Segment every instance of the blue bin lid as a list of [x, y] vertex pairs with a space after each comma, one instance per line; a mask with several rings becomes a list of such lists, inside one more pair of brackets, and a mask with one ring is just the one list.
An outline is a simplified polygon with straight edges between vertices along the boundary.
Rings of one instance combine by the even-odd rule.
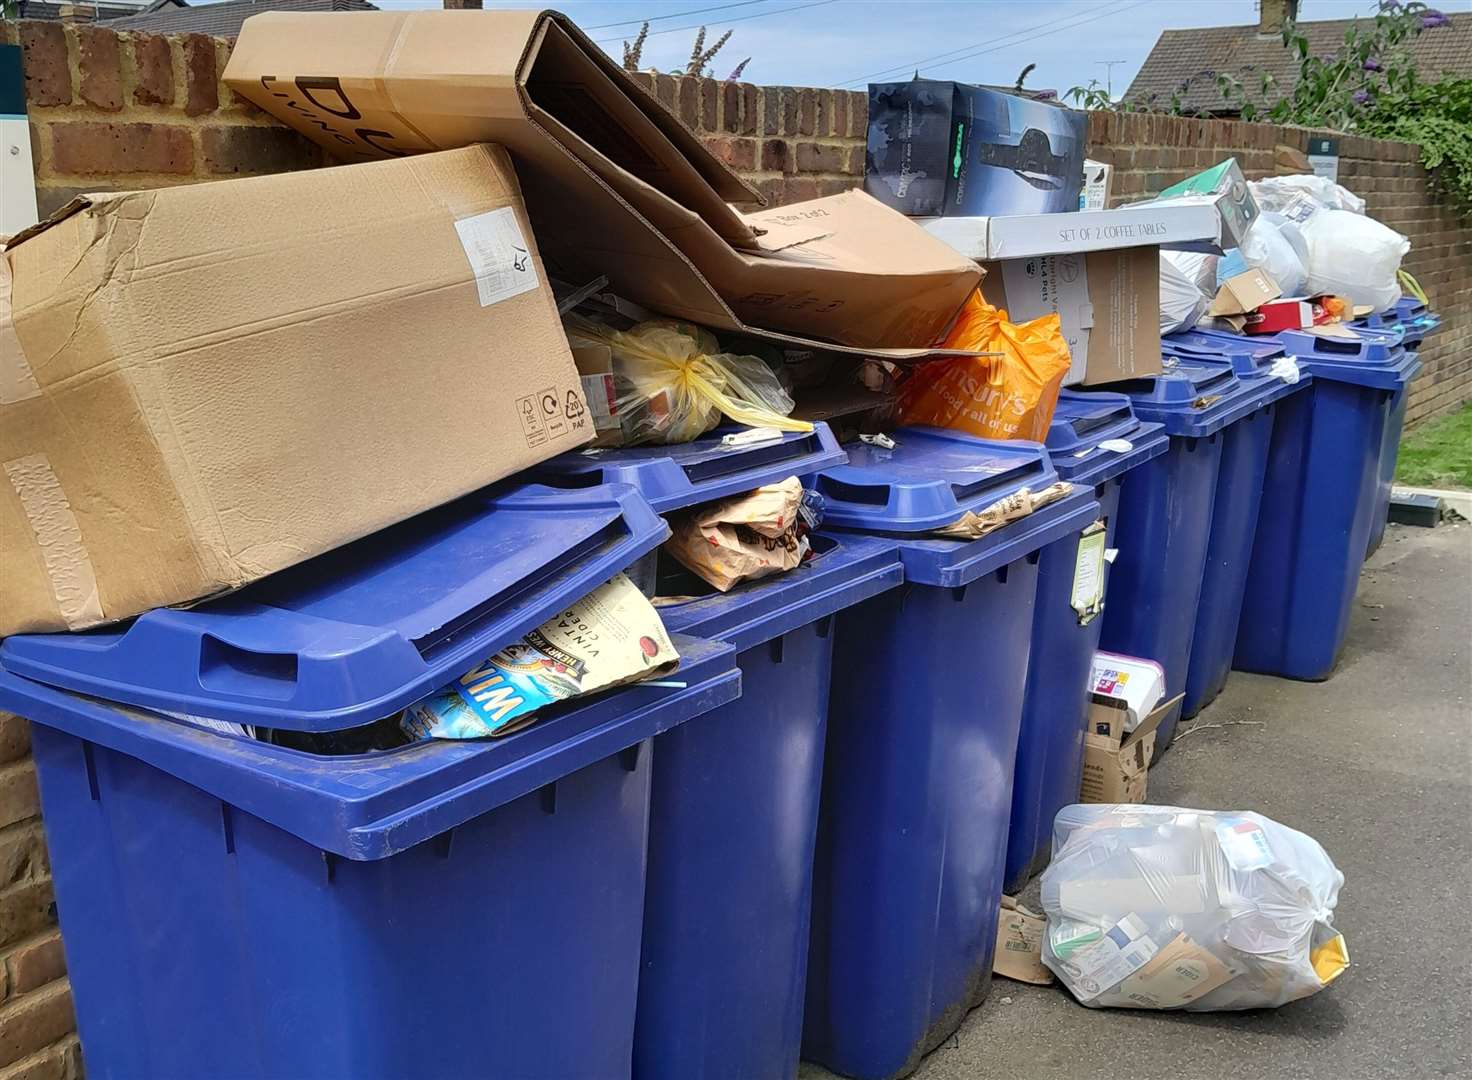
[[[1065, 389], [1060, 392], [1045, 444], [1054, 467], [1063, 479], [1091, 486], [1104, 482], [1166, 451], [1169, 441], [1161, 424], [1143, 422], [1136, 418], [1129, 398], [1125, 395], [1105, 392], [1089, 393]], [[1124, 439], [1132, 448], [1124, 452], [1101, 448], [1100, 443]]]
[[1111, 384], [1100, 389], [1124, 394], [1129, 397], [1137, 415], [1143, 419], [1161, 423], [1169, 436], [1195, 438], [1208, 437], [1261, 406], [1262, 396], [1259, 386], [1246, 384], [1235, 375], [1229, 365], [1217, 360], [1164, 353], [1162, 373]]
[[1275, 401], [1306, 386], [1312, 377], [1302, 372], [1298, 381], [1290, 383], [1272, 373], [1273, 363], [1286, 355], [1281, 343], [1270, 337], [1264, 339], [1247, 335], [1228, 335], [1213, 337], [1199, 331], [1186, 331], [1162, 337], [1162, 348], [1165, 354], [1185, 362], [1229, 367], [1246, 389], [1256, 392], [1261, 403]]
[[[1328, 337], [1301, 331], [1285, 331], [1272, 335], [1261, 335], [1264, 343], [1271, 342], [1297, 361], [1301, 371], [1316, 378], [1393, 390], [1407, 383], [1421, 367], [1417, 357], [1400, 346], [1393, 335], [1383, 332], [1359, 333], [1353, 338]], [[1221, 341], [1227, 347], [1240, 347], [1243, 340], [1258, 341], [1257, 336], [1246, 340], [1243, 335], [1217, 330], [1201, 330], [1193, 333], [1210, 340]]]
[[811, 433], [783, 433], [781, 440], [731, 448], [721, 446], [724, 435], [747, 429], [728, 426], [687, 444], [567, 452], [528, 471], [526, 478], [562, 488], [621, 482], [635, 487], [658, 513], [663, 514], [708, 501], [742, 493], [794, 476], [806, 476], [844, 462], [847, 457], [827, 425], [819, 422]]
[[893, 431], [894, 449], [863, 443], [849, 444], [849, 462], [823, 471], [812, 485], [824, 498], [824, 525], [887, 534], [926, 533], [957, 521], [968, 511], [978, 511], [1024, 487], [1037, 491], [1060, 479], [1046, 451], [1039, 443], [989, 440], [948, 429], [914, 426]]
[[1353, 338], [1325, 336], [1298, 331], [1284, 331], [1274, 335], [1287, 353], [1297, 359], [1300, 367], [1316, 377], [1395, 390], [1409, 382], [1422, 367], [1417, 354], [1403, 348], [1401, 330], [1397, 328], [1357, 330]]
[[739, 697], [740, 677], [734, 646], [675, 635], [672, 639], [682, 659], [677, 676], [654, 683], [637, 684], [547, 708], [534, 725], [502, 738], [466, 741], [427, 741], [360, 755], [320, 756], [206, 729], [154, 713], [99, 701], [38, 683], [0, 668], [0, 706], [47, 727], [136, 758], [325, 851], [361, 862], [386, 858], [547, 786], [583, 767], [633, 749], [648, 738]]
[[907, 582], [946, 588], [960, 588], [1069, 534], [1085, 528], [1098, 517], [1099, 507], [1090, 490], [1077, 492], [973, 541], [933, 539], [924, 534], [960, 519], [968, 511], [978, 511], [1025, 487], [1037, 491], [1060, 480], [1045, 448], [1034, 442], [988, 440], [947, 429], [915, 426], [893, 431], [894, 450], [862, 443], [849, 445], [850, 464], [825, 471], [812, 482], [825, 499], [824, 529], [842, 534], [846, 529], [894, 537]]
[[412, 703], [531, 630], [663, 542], [669, 529], [637, 493], [624, 485], [566, 492], [542, 487], [505, 487], [479, 492], [261, 580], [235, 593], [190, 609], [159, 608], [117, 627], [79, 633], [15, 635], [0, 643], [0, 666], [40, 682], [138, 706], [298, 731], [331, 731], [370, 723]]

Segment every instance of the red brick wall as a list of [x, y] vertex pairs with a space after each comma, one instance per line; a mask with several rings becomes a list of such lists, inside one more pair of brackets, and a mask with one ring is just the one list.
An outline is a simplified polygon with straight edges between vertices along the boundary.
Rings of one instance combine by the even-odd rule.
[[161, 186], [236, 175], [282, 171], [323, 164], [321, 149], [236, 97], [218, 80], [231, 45], [225, 41], [198, 34], [170, 36], [118, 33], [104, 27], [39, 21], [0, 23], [0, 42], [22, 44], [39, 209], [44, 216], [81, 192]]

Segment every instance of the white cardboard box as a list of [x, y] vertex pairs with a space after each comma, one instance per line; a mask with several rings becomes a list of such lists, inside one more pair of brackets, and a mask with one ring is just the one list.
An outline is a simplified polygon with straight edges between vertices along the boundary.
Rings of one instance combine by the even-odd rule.
[[1221, 253], [1222, 222], [1219, 212], [1211, 198], [1189, 196], [1164, 203], [1138, 204], [1107, 210], [993, 217], [948, 217], [917, 219], [929, 232], [968, 257], [981, 261], [1147, 246]]

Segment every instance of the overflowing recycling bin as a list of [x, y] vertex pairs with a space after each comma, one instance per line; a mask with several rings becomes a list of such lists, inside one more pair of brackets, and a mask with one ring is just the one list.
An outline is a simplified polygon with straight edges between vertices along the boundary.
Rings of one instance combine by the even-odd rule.
[[[1323, 680], [1332, 673], [1347, 633], [1353, 600], [1376, 509], [1383, 443], [1396, 395], [1403, 392], [1421, 366], [1416, 354], [1384, 342], [1298, 332], [1274, 334], [1273, 340], [1313, 382], [1307, 391], [1282, 402], [1264, 480], [1260, 517], [1234, 656], [1237, 669], [1309, 680]], [[1235, 346], [1238, 336], [1208, 330], [1204, 334]]]
[[1030, 655], [1016, 760], [1003, 890], [1013, 894], [1047, 863], [1054, 817], [1064, 806], [1078, 802], [1089, 701], [1089, 674], [1107, 603], [1107, 551], [1113, 547], [1117, 527], [1120, 486], [1131, 470], [1166, 452], [1168, 441], [1160, 424], [1138, 421], [1126, 396], [1063, 390], [1059, 395], [1045, 446], [1059, 477], [1092, 494], [1100, 506], [1097, 522], [1078, 536], [1070, 534], [1041, 549]]
[[[1399, 333], [1401, 346], [1408, 351], [1417, 352], [1426, 337], [1440, 327], [1441, 319], [1429, 311], [1424, 303], [1411, 297], [1403, 297], [1391, 310], [1369, 316], [1352, 324], [1354, 329], [1369, 340], [1394, 346], [1393, 334]], [[1392, 400], [1380, 451], [1375, 509], [1366, 554], [1366, 559], [1377, 550], [1382, 542], [1388, 519], [1389, 505], [1409, 394], [1408, 384], [1396, 392]]]
[[471, 496], [190, 610], [157, 609], [116, 627], [82, 634], [14, 635], [0, 649], [0, 706], [30, 719], [76, 1015], [91, 1072], [105, 1076], [359, 1077], [450, 1076], [627, 1076], [635, 1027], [652, 765], [651, 738], [737, 698], [740, 680], [733, 647], [677, 636], [679, 676], [549, 708], [534, 724], [497, 740], [407, 742], [395, 738], [395, 714], [543, 623], [663, 540], [666, 526], [631, 488], [601, 487], [570, 493], [529, 490]]
[[1222, 366], [1234, 372], [1256, 407], [1242, 415], [1225, 430], [1213, 509], [1212, 526], [1191, 642], [1182, 709], [1183, 718], [1194, 717], [1222, 691], [1231, 670], [1260, 513], [1263, 484], [1274, 428], [1279, 421], [1280, 403], [1286, 397], [1307, 392], [1312, 377], [1298, 370], [1275, 343], [1242, 336], [1229, 340], [1186, 332], [1165, 337], [1161, 343], [1167, 355], [1191, 363]]
[[[794, 1077], [799, 1058], [815, 840], [837, 614], [900, 585], [902, 573], [894, 543], [854, 534], [813, 537], [813, 556], [794, 569], [716, 593], [667, 560], [647, 571], [667, 628], [735, 645], [744, 688], [740, 700], [655, 739], [642, 963], [633, 1062], [637, 1078], [713, 1076]], [[794, 476], [806, 477], [846, 459], [824, 424], [808, 434], [791, 433], [767, 442], [729, 444], [722, 430], [687, 444], [568, 454], [543, 466], [538, 474], [554, 484], [617, 481], [634, 485], [661, 513], [672, 514]]]
[[[1126, 394], [1139, 418], [1160, 423], [1170, 438], [1168, 451], [1132, 471], [1121, 488], [1117, 540], [1118, 556], [1110, 571], [1110, 600], [1105, 611], [1099, 645], [1107, 651], [1154, 660], [1165, 669], [1165, 700], [1184, 693], [1214, 529], [1237, 535], [1251, 527], [1239, 517], [1250, 508], [1227, 500], [1222, 520], [1216, 520], [1218, 481], [1233, 426], [1268, 409], [1258, 388], [1244, 384], [1227, 364], [1166, 356], [1163, 373], [1112, 385], [1113, 390]], [[1171, 746], [1182, 710], [1177, 706], [1162, 719], [1156, 734], [1156, 759]], [[1230, 483], [1238, 483], [1239, 455], [1232, 454]], [[1265, 429], [1255, 426], [1253, 438], [1266, 439], [1271, 420]]]
[[1076, 542], [1100, 515], [1092, 490], [1075, 490], [974, 540], [934, 539], [930, 533], [1005, 501], [1062, 493], [1046, 450], [1034, 443], [988, 441], [946, 429], [902, 428], [892, 433], [892, 445], [852, 444], [849, 464], [824, 471], [813, 483], [825, 502], [825, 530], [835, 537], [878, 536], [898, 546], [906, 584], [844, 611], [838, 620], [813, 895], [812, 943], [808, 970], [802, 1056], [845, 1075], [876, 1080], [905, 1073], [951, 1033], [989, 990], [1040, 557], [1056, 541]]

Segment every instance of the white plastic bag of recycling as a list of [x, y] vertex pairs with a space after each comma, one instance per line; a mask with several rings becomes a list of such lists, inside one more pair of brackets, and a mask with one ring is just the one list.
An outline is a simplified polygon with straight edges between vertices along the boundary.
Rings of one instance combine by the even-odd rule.
[[1292, 297], [1304, 295], [1307, 287], [1307, 271], [1308, 247], [1296, 222], [1274, 212], [1264, 212], [1252, 223], [1239, 249], [1245, 264], [1263, 269], [1279, 286], [1284, 296]]
[[1088, 1006], [1212, 1011], [1275, 1007], [1320, 991], [1348, 966], [1347, 947], [1331, 920], [1344, 877], [1315, 839], [1258, 814], [1138, 805], [1072, 805], [1055, 818], [1052, 861], [1041, 881], [1041, 898], [1048, 922], [1041, 958], [1080, 1002]]
[[1402, 258], [1409, 251], [1410, 243], [1406, 237], [1371, 218], [1340, 210], [1322, 210], [1306, 220], [1300, 228], [1308, 249], [1307, 280], [1309, 295], [1331, 294], [1345, 298], [1353, 305], [1369, 305], [1376, 311], [1386, 310], [1400, 299], [1401, 291], [1397, 275]]
[[1305, 197], [1324, 208], [1343, 210], [1357, 214], [1365, 214], [1365, 201], [1344, 187], [1325, 177], [1304, 174], [1270, 177], [1248, 183], [1261, 212], [1282, 212], [1297, 198]]

